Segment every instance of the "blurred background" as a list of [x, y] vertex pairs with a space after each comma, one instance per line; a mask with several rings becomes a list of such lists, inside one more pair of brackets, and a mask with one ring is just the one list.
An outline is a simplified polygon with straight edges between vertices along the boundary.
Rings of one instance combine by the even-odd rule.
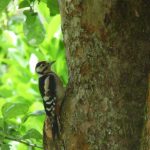
[[39, 93], [38, 86], [38, 76], [35, 72], [35, 66], [37, 62], [42, 60], [51, 61], [56, 60], [56, 62], [53, 66], [53, 71], [57, 73], [62, 80], [65, 87], [68, 80], [67, 68], [65, 56], [65, 52], [61, 30], [61, 21], [57, 1], [45, 0], [41, 1], [31, 0], [2, 0], [0, 6], [0, 150], [35, 150], [42, 149], [42, 131], [45, 115], [41, 97]]

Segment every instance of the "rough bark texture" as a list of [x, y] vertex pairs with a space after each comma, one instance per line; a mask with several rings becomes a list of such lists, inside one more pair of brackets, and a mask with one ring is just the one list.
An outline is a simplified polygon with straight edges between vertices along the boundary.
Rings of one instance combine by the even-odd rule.
[[145, 117], [145, 122], [143, 130], [143, 133], [141, 141], [141, 149], [139, 150], [149, 150], [150, 148], [150, 73], [149, 75], [149, 79], [148, 77], [149, 81], [148, 84], [149, 82], [148, 95], [146, 103], [146, 111], [147, 109]]
[[62, 20], [62, 29], [64, 37], [64, 41], [66, 46], [66, 52], [69, 70], [69, 79], [68, 88], [66, 92], [66, 97], [63, 106], [61, 119], [63, 127], [62, 136], [66, 150], [139, 150], [141, 147], [141, 142], [144, 122], [144, 118], [146, 107], [146, 100], [148, 88], [148, 75], [150, 63], [150, 0], [59, 0]]
[[52, 137], [51, 125], [49, 120], [47, 116], [45, 119], [45, 120], [43, 128], [43, 142], [44, 150], [55, 150], [55, 147]]

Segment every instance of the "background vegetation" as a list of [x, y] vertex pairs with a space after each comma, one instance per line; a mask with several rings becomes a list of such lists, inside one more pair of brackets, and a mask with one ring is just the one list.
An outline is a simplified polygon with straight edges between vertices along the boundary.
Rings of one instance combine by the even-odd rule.
[[59, 75], [64, 82], [65, 86], [68, 78], [67, 74], [67, 70], [65, 58], [65, 52], [62, 37], [60, 23], [60, 18], [58, 6], [57, 1], [53, 0], [45, 0], [41, 1], [31, 0], [23, 0], [25, 1], [17, 0], [12, 1], [10, 0], [2, 0], [0, 6], [0, 111], [0, 146], [2, 150], [25, 150], [32, 149], [36, 150], [42, 147], [42, 131], [45, 114], [43, 110], [43, 106], [42, 102], [41, 97], [38, 90], [38, 77], [34, 70], [37, 61], [41, 60], [45, 60], [49, 61], [56, 60], [56, 62], [53, 66], [53, 70]]

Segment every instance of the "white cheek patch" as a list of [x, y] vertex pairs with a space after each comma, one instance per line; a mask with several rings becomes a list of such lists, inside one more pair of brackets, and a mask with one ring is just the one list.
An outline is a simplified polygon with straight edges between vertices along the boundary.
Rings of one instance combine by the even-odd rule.
[[40, 66], [36, 68], [36, 72], [42, 72], [45, 66]]
[[36, 72], [41, 72], [41, 68], [39, 67], [37, 67], [36, 70]]

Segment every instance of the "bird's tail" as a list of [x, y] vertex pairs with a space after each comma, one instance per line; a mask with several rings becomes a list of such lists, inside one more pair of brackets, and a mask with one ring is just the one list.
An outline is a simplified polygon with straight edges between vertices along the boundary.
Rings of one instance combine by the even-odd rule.
[[56, 115], [53, 120], [51, 125], [52, 129], [52, 134], [53, 140], [57, 140], [59, 138], [60, 134], [59, 120]]

